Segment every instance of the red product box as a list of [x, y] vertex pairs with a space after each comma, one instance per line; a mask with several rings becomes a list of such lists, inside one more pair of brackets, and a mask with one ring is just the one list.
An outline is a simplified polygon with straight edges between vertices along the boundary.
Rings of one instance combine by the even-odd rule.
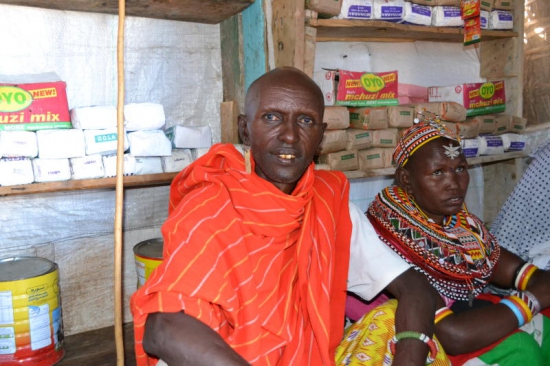
[[6, 83], [0, 81], [0, 130], [19, 130], [34, 131], [44, 129], [61, 129], [72, 128], [69, 111], [66, 90], [66, 83], [62, 81], [36, 82], [22, 83]]
[[338, 71], [339, 79], [336, 100], [336, 104], [355, 107], [369, 107], [392, 106], [399, 104], [398, 97], [398, 71], [380, 72], [359, 72], [340, 70]]

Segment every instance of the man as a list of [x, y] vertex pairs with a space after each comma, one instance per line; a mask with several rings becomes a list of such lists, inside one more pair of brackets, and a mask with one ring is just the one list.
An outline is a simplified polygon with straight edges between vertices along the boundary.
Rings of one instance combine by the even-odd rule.
[[[132, 298], [138, 365], [154, 365], [158, 357], [170, 365], [333, 365], [335, 349], [343, 337], [344, 312], [352, 227], [348, 202], [349, 184], [342, 172], [314, 170], [313, 159], [319, 148], [326, 125], [323, 121], [324, 104], [321, 90], [305, 73], [293, 68], [279, 68], [265, 74], [251, 85], [246, 96], [245, 115], [239, 116], [239, 132], [243, 142], [249, 149], [243, 156], [231, 145], [218, 144], [178, 175], [171, 185], [169, 216], [162, 229], [165, 244], [164, 261]], [[410, 295], [425, 292], [424, 282], [414, 283], [414, 274], [408, 285], [396, 279], [389, 286], [409, 304], [409, 317], [402, 308], [397, 326], [432, 335], [435, 304]], [[425, 345], [414, 340], [405, 340], [397, 346], [396, 364], [424, 364], [428, 350]]]

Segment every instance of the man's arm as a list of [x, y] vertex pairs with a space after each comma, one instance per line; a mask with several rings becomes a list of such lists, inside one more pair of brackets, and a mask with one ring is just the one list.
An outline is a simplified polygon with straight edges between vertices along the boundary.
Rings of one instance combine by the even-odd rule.
[[211, 328], [199, 320], [181, 311], [177, 313], [152, 313], [147, 318], [145, 326], [145, 335], [143, 341], [144, 350], [149, 354], [158, 357], [171, 366], [201, 365], [222, 366], [249, 366], [248, 362], [237, 353]]
[[[413, 331], [423, 333], [430, 337], [433, 337], [434, 325], [434, 319], [438, 294], [423, 275], [410, 268], [393, 280], [386, 288], [389, 292], [397, 298], [398, 302], [395, 321], [396, 334], [403, 331]], [[429, 350], [428, 346], [422, 342], [416, 339], [403, 339], [397, 342], [393, 365], [425, 365]]]

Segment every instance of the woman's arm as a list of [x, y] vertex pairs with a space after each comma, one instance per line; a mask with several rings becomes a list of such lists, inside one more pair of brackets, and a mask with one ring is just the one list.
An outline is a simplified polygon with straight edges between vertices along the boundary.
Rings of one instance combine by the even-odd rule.
[[[499, 340], [518, 328], [518, 320], [510, 308], [502, 304], [493, 304], [485, 307], [469, 310], [446, 317], [436, 325], [435, 331], [438, 338], [447, 352], [452, 355], [461, 354], [475, 351]], [[494, 271], [492, 283], [502, 288], [514, 288], [514, 283], [517, 270], [525, 263], [521, 258], [501, 247], [501, 255]], [[547, 271], [537, 270], [533, 275], [527, 286], [528, 290], [539, 300], [542, 310], [550, 305], [550, 275]]]
[[143, 345], [144, 349], [148, 354], [153, 355], [163, 360], [169, 365], [183, 366], [187, 365], [236, 366], [246, 366], [250, 364], [238, 354], [213, 330], [198, 319], [186, 314], [182, 311], [177, 313], [152, 313], [147, 317]]
[[[436, 309], [436, 301], [439, 296], [435, 290], [423, 275], [410, 268], [395, 279], [385, 288], [398, 299], [398, 303], [395, 322], [396, 334], [403, 331], [414, 331], [426, 334], [427, 336], [432, 337], [434, 328], [434, 316]], [[404, 339], [397, 342], [393, 365], [425, 365], [429, 350], [427, 345], [416, 339]]]

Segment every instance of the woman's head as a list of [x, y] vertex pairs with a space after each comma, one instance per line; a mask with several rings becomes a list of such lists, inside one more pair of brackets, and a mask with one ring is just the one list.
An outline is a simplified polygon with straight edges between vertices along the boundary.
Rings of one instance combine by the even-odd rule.
[[444, 217], [459, 212], [464, 202], [469, 182], [468, 163], [461, 151], [459, 139], [451, 132], [436, 122], [431, 122], [418, 124], [407, 131], [402, 139], [406, 142], [400, 145], [394, 154], [394, 158], [398, 165], [396, 172], [397, 184], [412, 197], [417, 205], [426, 215], [437, 223], [442, 224]]

